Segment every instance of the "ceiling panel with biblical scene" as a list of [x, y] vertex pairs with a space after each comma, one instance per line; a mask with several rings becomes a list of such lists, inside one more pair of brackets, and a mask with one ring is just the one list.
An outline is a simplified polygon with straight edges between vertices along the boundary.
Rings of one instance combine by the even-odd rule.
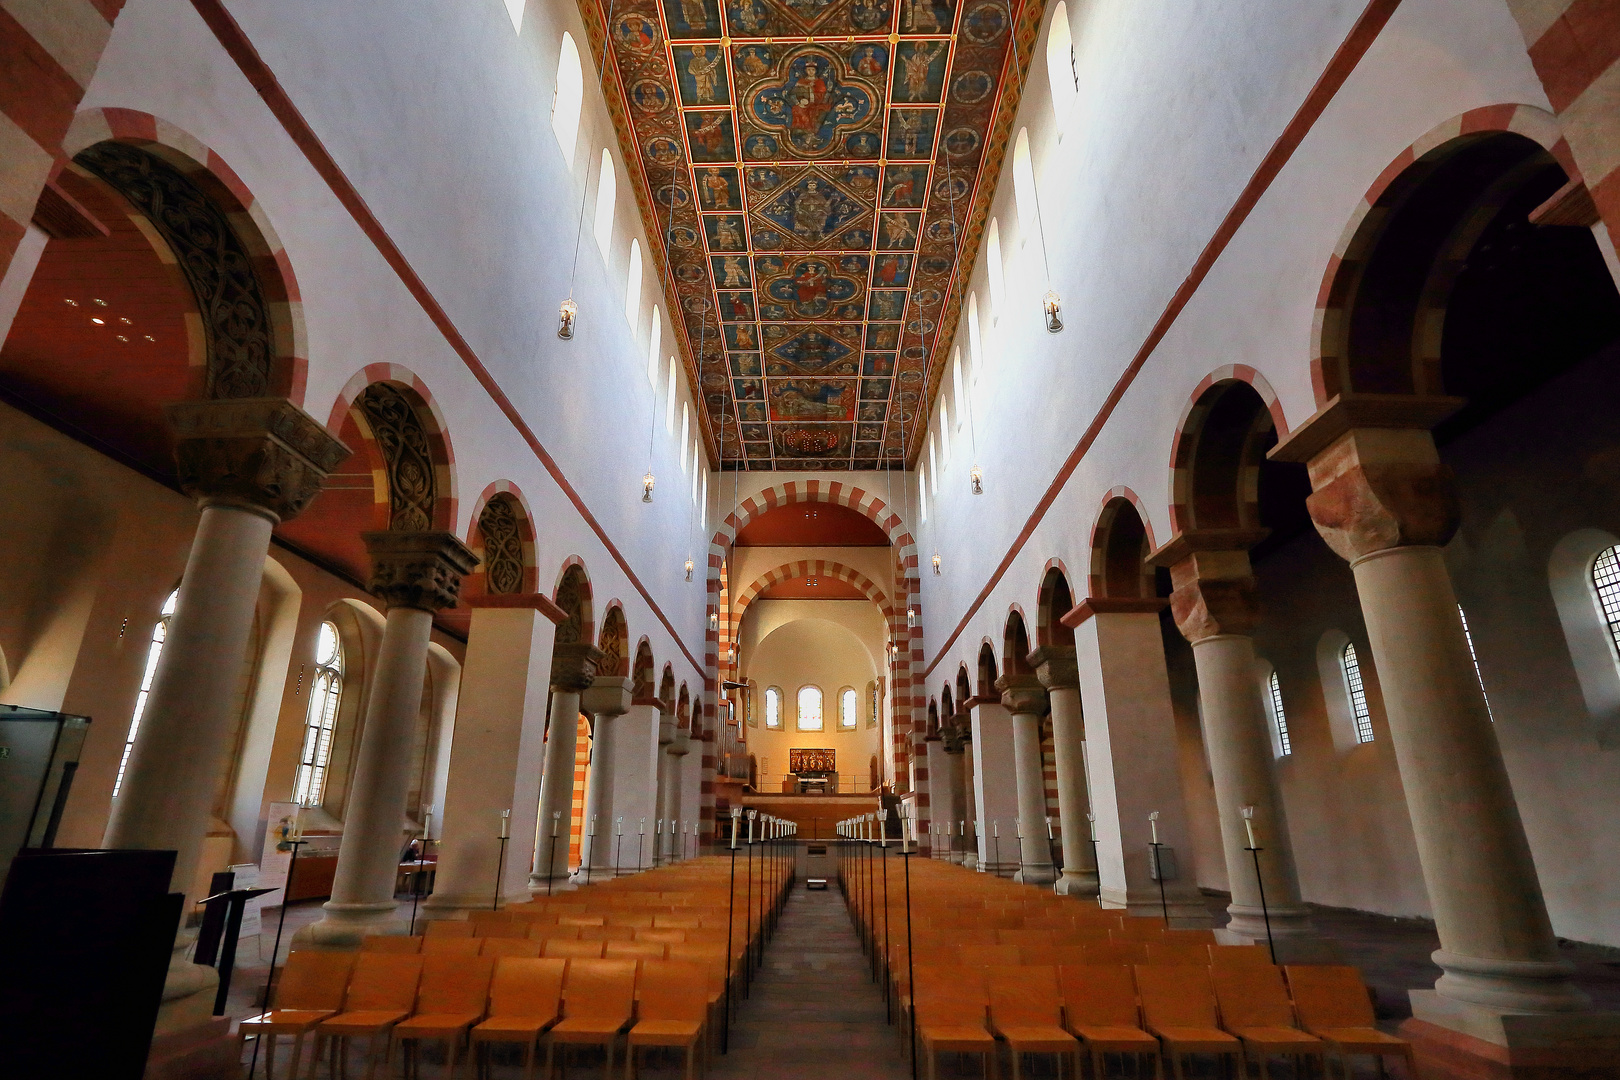
[[914, 459], [923, 437], [916, 427], [944, 369], [965, 277], [974, 259], [1041, 11], [1042, 0], [581, 0], [627, 159], [638, 172], [637, 194], [701, 397], [704, 430], [724, 469], [871, 469]]

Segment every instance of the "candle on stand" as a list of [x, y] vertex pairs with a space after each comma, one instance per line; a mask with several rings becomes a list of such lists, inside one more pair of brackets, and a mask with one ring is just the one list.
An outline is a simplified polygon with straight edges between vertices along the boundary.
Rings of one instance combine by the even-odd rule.
[[1052, 820], [1050, 816], [1045, 816], [1045, 822], [1049, 841], [1055, 839], [1052, 823]]
[[551, 837], [556, 838], [558, 834], [561, 812], [559, 811], [554, 811], [551, 832]]
[[1157, 833], [1157, 822], [1159, 815], [1159, 811], [1152, 811], [1149, 816], [1151, 835], [1151, 842], [1156, 845], [1159, 843]]
[[730, 847], [734, 850], [737, 848], [738, 844], [740, 820], [742, 812], [741, 807], [733, 807], [730, 812], [732, 823]]
[[1240, 810], [1246, 830], [1250, 849], [1258, 849], [1252, 822], [1255, 809], [1254, 805], [1244, 805]]
[[1094, 814], [1089, 813], [1086, 815], [1090, 829], [1090, 838], [1095, 843], [1098, 839], [1096, 828], [1096, 819]]
[[638, 835], [645, 835], [645, 817], [641, 817], [639, 821], [638, 830]]
[[499, 838], [504, 839], [508, 839], [510, 835], [509, 830], [511, 809], [503, 809], [500, 813], [500, 827]]
[[587, 835], [590, 837], [594, 837], [595, 833], [596, 815], [592, 815], [589, 820], [588, 824]]
[[422, 838], [425, 840], [431, 839], [431, 824], [433, 816], [433, 806], [426, 806], [423, 812], [423, 823]]
[[623, 817], [621, 816], [616, 819], [616, 836], [623, 836]]
[[1014, 824], [1015, 832], [1015, 838], [1022, 840], [1021, 818], [1015, 818]]

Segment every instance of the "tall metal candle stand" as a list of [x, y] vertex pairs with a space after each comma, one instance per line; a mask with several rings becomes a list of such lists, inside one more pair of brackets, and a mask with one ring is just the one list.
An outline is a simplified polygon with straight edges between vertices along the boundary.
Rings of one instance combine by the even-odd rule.
[[554, 856], [561, 811], [554, 811], [552, 826], [548, 849], [547, 864], [547, 893], [548, 897], [552, 896], [555, 874], [555, 867]]
[[[732, 810], [731, 819], [730, 854], [731, 859], [730, 878], [730, 887], [728, 891], [727, 962], [729, 966], [732, 949], [734, 914], [736, 857], [737, 851], [738, 827], [741, 811], [740, 807]], [[732, 1006], [732, 986], [733, 980], [728, 970], [725, 993], [725, 1020], [722, 1033], [722, 1053], [729, 1053], [729, 1034]]]
[[[261, 1015], [269, 1012], [269, 1005], [277, 958], [284, 927], [289, 892], [300, 848], [309, 842], [299, 838], [286, 841], [292, 850], [287, 876], [283, 888], [281, 907], [263, 998], [261, 1002]], [[247, 1080], [252, 1080], [261, 1041], [265, 1036], [261, 1035], [256, 1037]]]
[[1250, 852], [1253, 860], [1264, 921], [1267, 933], [1268, 947], [1272, 964], [1276, 965], [1277, 961], [1271, 925], [1269, 921], [1269, 912], [1264, 890], [1263, 878], [1260, 867], [1259, 854], [1264, 849], [1257, 846], [1252, 821], [1255, 807], [1251, 805], [1241, 807], [1241, 813], [1245, 824], [1249, 845], [1245, 850]]

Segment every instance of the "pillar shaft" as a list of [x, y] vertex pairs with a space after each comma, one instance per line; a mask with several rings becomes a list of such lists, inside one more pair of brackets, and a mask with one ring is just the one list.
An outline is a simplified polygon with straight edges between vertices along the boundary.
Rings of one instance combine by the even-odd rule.
[[966, 713], [959, 713], [959, 730], [963, 731], [962, 772], [963, 820], [965, 824], [965, 837], [960, 838], [963, 850], [963, 867], [976, 870], [980, 868], [978, 850], [977, 832], [980, 820], [978, 809], [979, 803], [976, 796], [976, 769], [971, 719]]
[[678, 730], [665, 752], [668, 772], [665, 792], [666, 801], [663, 813], [666, 820], [666, 857], [682, 857], [684, 842], [680, 832], [671, 835], [669, 822], [674, 821], [676, 830], [689, 829], [691, 824], [684, 810], [683, 775], [685, 771], [685, 760], [691, 749], [689, 736], [683, 731]]
[[1056, 877], [1051, 857], [1051, 847], [1046, 825], [1045, 787], [1040, 734], [1040, 715], [1030, 712], [1016, 712], [1012, 718], [1015, 766], [1017, 777], [1018, 829], [1020, 838], [1021, 868], [1016, 880], [1029, 884], [1044, 884], [1052, 882]]
[[1018, 816], [1017, 785], [1012, 716], [1002, 704], [994, 700], [976, 699], [971, 707], [974, 761], [974, 790], [982, 827], [977, 847], [978, 863], [982, 871], [1010, 877], [1020, 868], [1020, 851], [1013, 823]]
[[[434, 890], [424, 905], [430, 910], [447, 914], [462, 911], [528, 900], [527, 880], [536, 831], [535, 806], [541, 780], [553, 623], [535, 607], [474, 607], [461, 679], [439, 841]], [[499, 828], [502, 810], [511, 810], [504, 868], [501, 864]]]
[[[1204, 927], [1211, 923], [1203, 898], [1191, 876], [1192, 842], [1178, 769], [1174, 723], [1156, 601], [1092, 599], [1083, 602], [1063, 620], [1074, 626], [1081, 700], [1085, 715], [1092, 801], [1098, 836], [1098, 866], [1103, 904], [1143, 916], [1167, 916], [1173, 926]], [[1158, 812], [1158, 840], [1175, 853], [1176, 877], [1165, 880], [1163, 894], [1150, 872], [1151, 813]]]
[[1086, 770], [1086, 746], [1074, 646], [1047, 645], [1034, 650], [1028, 658], [1047, 691], [1052, 720], [1063, 868], [1054, 890], [1061, 895], [1096, 896], [1097, 874], [1089, 820], [1090, 800]]
[[581, 864], [604, 870], [613, 864], [615, 806], [614, 801], [618, 725], [615, 719], [628, 711], [632, 698], [632, 680], [623, 677], [599, 676], [582, 696], [582, 707], [593, 718], [590, 759], [583, 810], [585, 830]]

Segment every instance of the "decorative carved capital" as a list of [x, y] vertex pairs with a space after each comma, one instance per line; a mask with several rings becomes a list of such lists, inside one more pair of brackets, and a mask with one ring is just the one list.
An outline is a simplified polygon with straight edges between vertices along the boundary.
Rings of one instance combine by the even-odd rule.
[[1378, 551], [1401, 546], [1445, 545], [1461, 521], [1450, 468], [1441, 464], [1429, 428], [1462, 405], [1461, 399], [1371, 395], [1356, 397], [1337, 397], [1269, 453], [1275, 460], [1306, 461], [1314, 490], [1306, 505], [1319, 532], [1334, 551], [1350, 562]]
[[554, 643], [552, 655], [550, 685], [555, 691], [581, 693], [589, 688], [595, 680], [597, 664], [603, 657], [601, 650], [586, 642]]
[[581, 709], [595, 717], [619, 716], [627, 713], [632, 704], [633, 681], [627, 677], [598, 675], [594, 678], [590, 686], [581, 695]]
[[164, 410], [176, 438], [175, 456], [181, 489], [204, 505], [235, 505], [283, 521], [298, 515], [315, 496], [329, 473], [352, 451], [304, 411], [284, 398], [238, 398], [169, 404]]
[[372, 575], [369, 590], [390, 608], [401, 607], [415, 608], [432, 612], [457, 606], [462, 577], [477, 566], [477, 557], [451, 533], [440, 531], [417, 532], [375, 531], [361, 534], [372, 561]]
[[1076, 649], [1072, 646], [1059, 646], [1045, 645], [1037, 648], [1028, 655], [1027, 661], [1033, 667], [1042, 686], [1049, 690], [1063, 688], [1075, 688], [1079, 687]]
[[1001, 704], [1015, 715], [1040, 715], [1046, 712], [1048, 707], [1047, 692], [1035, 675], [1004, 675], [996, 680], [995, 688], [1001, 692]]

